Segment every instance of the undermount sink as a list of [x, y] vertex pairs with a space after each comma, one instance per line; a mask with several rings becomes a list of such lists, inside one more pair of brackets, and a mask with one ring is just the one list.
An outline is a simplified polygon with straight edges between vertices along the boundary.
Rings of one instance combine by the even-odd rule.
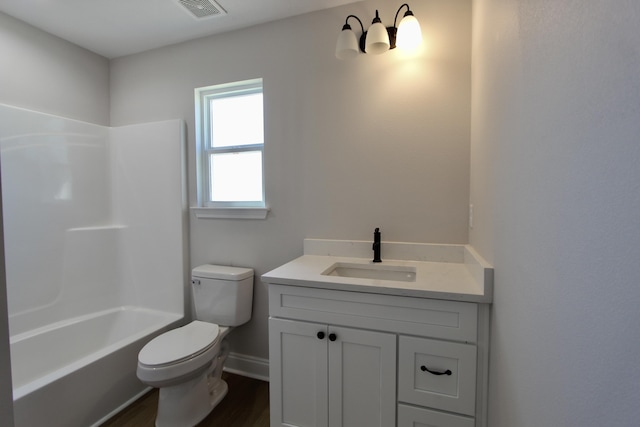
[[412, 282], [416, 282], [416, 267], [406, 266], [375, 264], [370, 264], [348, 263], [339, 262], [334, 264], [320, 274], [328, 276], [334, 276], [352, 278], [394, 281]]

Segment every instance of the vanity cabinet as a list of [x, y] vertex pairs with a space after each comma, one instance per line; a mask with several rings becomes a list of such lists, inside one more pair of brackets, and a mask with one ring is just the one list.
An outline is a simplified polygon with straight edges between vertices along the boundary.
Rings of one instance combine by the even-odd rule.
[[396, 336], [391, 334], [323, 324], [272, 318], [269, 322], [270, 335], [271, 403], [271, 425], [294, 426], [381, 426], [394, 424], [396, 405], [395, 395]]
[[488, 356], [488, 308], [486, 304], [336, 290], [270, 283], [269, 288], [270, 319], [269, 323], [271, 426], [313, 426], [332, 427], [391, 426], [408, 427], [424, 425], [435, 427], [486, 427], [486, 379]]

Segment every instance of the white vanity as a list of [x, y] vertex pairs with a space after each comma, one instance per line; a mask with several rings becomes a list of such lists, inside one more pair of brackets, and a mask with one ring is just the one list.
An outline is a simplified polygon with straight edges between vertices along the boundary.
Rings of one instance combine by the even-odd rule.
[[263, 281], [269, 285], [270, 394], [271, 426], [310, 426], [343, 427], [382, 426], [486, 427], [488, 354], [490, 311], [493, 288], [493, 269], [468, 246], [383, 242], [382, 263], [371, 263], [371, 242], [305, 239], [304, 255], [262, 276]]

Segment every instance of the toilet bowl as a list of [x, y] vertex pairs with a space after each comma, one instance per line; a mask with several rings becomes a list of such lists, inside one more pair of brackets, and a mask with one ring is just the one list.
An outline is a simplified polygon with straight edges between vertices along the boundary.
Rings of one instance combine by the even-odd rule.
[[[233, 328], [250, 320], [252, 302], [253, 270], [243, 268], [205, 265], [194, 269], [192, 275], [192, 288], [197, 319], [186, 325], [159, 335], [145, 345], [138, 355], [137, 377], [145, 384], [159, 388], [158, 410], [155, 426], [160, 427], [185, 427], [194, 426], [208, 415], [227, 393], [228, 386], [221, 378], [222, 371], [228, 352], [225, 338]], [[224, 322], [224, 327], [215, 321]]]

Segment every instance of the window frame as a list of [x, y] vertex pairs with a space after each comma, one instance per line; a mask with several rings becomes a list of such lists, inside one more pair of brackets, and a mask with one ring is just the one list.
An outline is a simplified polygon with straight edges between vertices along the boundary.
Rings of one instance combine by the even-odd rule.
[[[248, 80], [221, 84], [195, 89], [196, 132], [196, 160], [198, 196], [198, 208], [196, 208], [196, 217], [214, 218], [227, 217], [252, 219], [265, 217], [268, 210], [266, 203], [265, 186], [264, 153], [264, 120], [263, 124], [263, 138], [262, 143], [233, 146], [213, 147], [211, 143], [211, 117], [210, 104], [211, 100], [260, 93], [264, 95], [263, 79], [259, 78]], [[260, 151], [262, 163], [262, 188], [260, 201], [212, 201], [210, 184], [211, 180], [210, 159], [211, 154], [238, 153]], [[264, 99], [263, 101], [263, 120], [264, 118]]]

